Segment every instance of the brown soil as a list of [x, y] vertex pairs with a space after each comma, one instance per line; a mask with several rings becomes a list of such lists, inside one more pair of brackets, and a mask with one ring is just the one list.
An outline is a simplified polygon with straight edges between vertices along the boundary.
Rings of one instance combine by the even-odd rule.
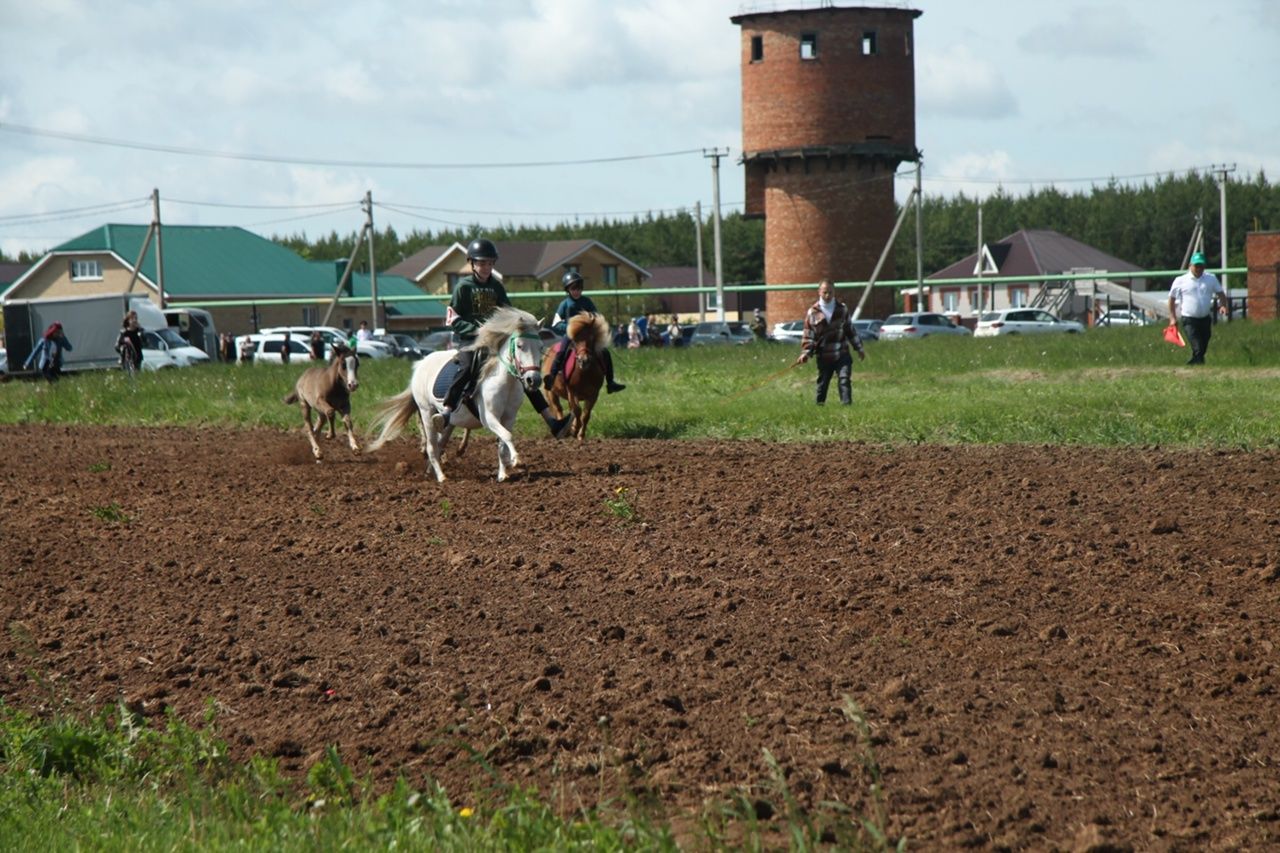
[[[634, 441], [592, 441], [583, 450], [548, 440], [522, 440], [523, 470], [511, 483], [496, 484], [494, 441], [480, 436], [441, 486], [425, 478], [415, 439], [362, 459], [334, 441], [318, 466], [298, 432], [1, 427], [0, 693], [8, 704], [42, 710], [68, 698], [89, 709], [120, 698], [151, 715], [170, 708], [194, 723], [214, 698], [221, 732], [240, 756], [265, 752], [300, 772], [332, 743], [360, 773], [440, 780], [460, 802], [490, 783], [473, 750], [506, 782], [536, 785], [551, 801], [573, 807], [629, 790], [651, 793], [678, 813], [739, 789], [780, 804], [766, 749], [801, 803], [836, 801], [869, 810], [867, 759], [882, 768], [890, 831], [918, 847], [1261, 849], [1280, 845], [1280, 508], [1277, 453], [1232, 453]], [[843, 712], [847, 700], [864, 711], [871, 742]]]

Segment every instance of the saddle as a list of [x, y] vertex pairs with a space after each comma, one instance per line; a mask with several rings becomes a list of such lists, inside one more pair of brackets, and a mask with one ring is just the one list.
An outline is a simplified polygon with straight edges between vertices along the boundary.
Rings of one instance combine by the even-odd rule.
[[[576, 349], [571, 348], [568, 353], [564, 361], [563, 367], [559, 373], [567, 382], [572, 375], [576, 364]], [[566, 343], [562, 340], [555, 344], [555, 353], [558, 354], [560, 350]]]
[[[461, 402], [474, 416], [479, 417], [479, 413], [473, 397], [478, 377], [485, 363], [489, 357], [488, 349], [480, 348], [475, 351], [475, 356], [471, 362], [471, 369], [465, 381]], [[446, 363], [437, 375], [432, 390], [435, 397], [443, 399], [461, 370], [461, 366], [455, 357]]]

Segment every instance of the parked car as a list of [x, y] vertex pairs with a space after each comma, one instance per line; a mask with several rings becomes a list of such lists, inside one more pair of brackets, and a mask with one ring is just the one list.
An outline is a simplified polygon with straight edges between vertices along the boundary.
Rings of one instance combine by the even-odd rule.
[[970, 330], [949, 320], [945, 315], [931, 312], [912, 312], [892, 315], [885, 319], [878, 331], [878, 340], [892, 340], [922, 338], [934, 335], [955, 335], [968, 336], [972, 334]]
[[863, 342], [869, 342], [878, 341], [880, 336], [879, 331], [883, 325], [883, 321], [879, 320], [867, 320], [859, 319], [853, 321], [854, 326]]
[[428, 334], [419, 341], [419, 348], [426, 354], [441, 350], [456, 349], [457, 345], [452, 330], [445, 329], [432, 332]]
[[1084, 331], [1083, 325], [1074, 321], [1062, 320], [1049, 312], [1038, 309], [1014, 308], [982, 313], [974, 332], [975, 337], [988, 337], [1009, 335], [1058, 333], [1075, 334]]
[[780, 342], [794, 343], [798, 344], [802, 340], [804, 320], [792, 320], [774, 324], [768, 336], [769, 340]]
[[168, 327], [162, 329], [143, 331], [143, 351], [144, 361], [151, 356], [152, 351], [164, 351], [171, 357], [177, 366], [185, 367], [210, 362], [209, 355], [182, 338], [174, 328]]
[[[247, 339], [253, 344], [251, 361], [256, 364], [283, 364], [282, 354], [285, 348], [285, 337], [283, 333], [258, 333], [235, 338], [236, 353], [242, 352], [243, 341]], [[296, 335], [291, 332], [288, 343], [291, 364], [310, 363], [309, 333], [306, 337]]]
[[733, 344], [740, 345], [752, 343], [756, 340], [755, 336], [747, 325], [741, 322], [731, 322], [714, 321], [696, 324], [688, 342], [693, 346], [708, 345]]
[[1144, 311], [1135, 308], [1131, 310], [1127, 309], [1113, 309], [1102, 315], [1097, 324], [1101, 326], [1144, 326], [1149, 325], [1151, 321]]
[[[339, 328], [326, 326], [280, 326], [260, 329], [260, 334], [281, 334], [288, 331], [292, 338], [308, 342], [312, 332], [318, 330], [325, 339], [327, 347], [331, 347], [334, 342], [346, 343], [350, 337]], [[366, 340], [357, 342], [357, 354], [363, 358], [372, 358], [377, 359], [394, 357], [392, 347], [384, 342], [373, 340]]]
[[386, 333], [374, 339], [393, 347], [393, 356], [410, 360], [418, 360], [426, 354], [415, 340], [411, 336], [401, 333]]

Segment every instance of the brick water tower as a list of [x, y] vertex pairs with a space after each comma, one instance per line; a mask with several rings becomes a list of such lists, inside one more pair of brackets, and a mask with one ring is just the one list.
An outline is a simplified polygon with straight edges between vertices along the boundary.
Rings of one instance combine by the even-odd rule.
[[[747, 217], [765, 217], [765, 279], [768, 284], [815, 283], [824, 277], [839, 281], [867, 281], [894, 226], [894, 174], [901, 161], [916, 161], [913, 24], [921, 11], [899, 8], [822, 6], [803, 10], [745, 12], [730, 19], [741, 28], [742, 115]], [[799, 318], [815, 297], [812, 290], [772, 291], [767, 294], [766, 313], [771, 322]], [[862, 315], [882, 318], [894, 310], [893, 292], [876, 287]], [[891, 256], [880, 275], [881, 281], [895, 277]], [[840, 292], [853, 309], [860, 292]]]

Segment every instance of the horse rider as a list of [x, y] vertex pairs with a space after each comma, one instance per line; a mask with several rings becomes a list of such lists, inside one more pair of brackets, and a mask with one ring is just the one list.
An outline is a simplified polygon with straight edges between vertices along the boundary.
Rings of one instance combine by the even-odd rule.
[[[551, 329], [562, 336], [559, 349], [556, 353], [551, 369], [544, 378], [544, 386], [548, 391], [552, 388], [555, 378], [563, 369], [569, 353], [573, 348], [573, 341], [567, 336], [567, 326], [570, 319], [580, 313], [599, 313], [591, 299], [583, 294], [584, 280], [578, 272], [571, 270], [562, 275], [562, 286], [568, 296], [558, 305]], [[610, 352], [606, 347], [601, 349], [607, 385], [607, 393], [611, 394], [624, 390], [626, 386], [615, 381], [613, 364]]]
[[[459, 368], [442, 402], [442, 411], [433, 416], [433, 425], [438, 430], [444, 430], [461, 401], [474, 392], [479, 367], [476, 351], [468, 347], [475, 342], [480, 327], [498, 307], [512, 305], [504, 287], [492, 273], [499, 256], [495, 246], [489, 239], [479, 238], [470, 242], [466, 252], [472, 273], [458, 281], [447, 312], [446, 321], [459, 341], [459, 350], [454, 359]], [[572, 424], [572, 414], [556, 420], [539, 388], [524, 391], [527, 397], [549, 428], [555, 438], [566, 436]]]

